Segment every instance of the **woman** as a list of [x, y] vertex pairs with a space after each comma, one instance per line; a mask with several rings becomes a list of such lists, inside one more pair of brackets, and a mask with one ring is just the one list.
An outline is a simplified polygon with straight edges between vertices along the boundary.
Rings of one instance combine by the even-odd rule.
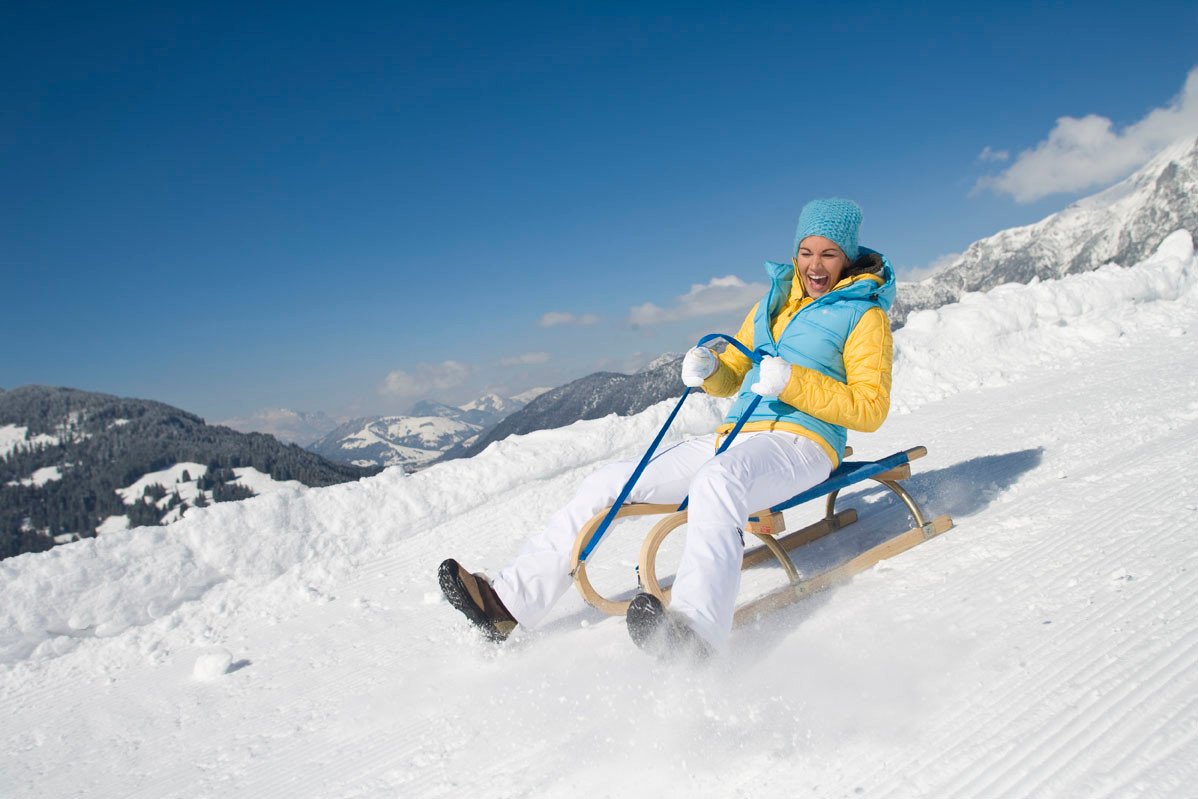
[[[824, 199], [809, 202], [800, 214], [791, 264], [766, 263], [772, 284], [766, 297], [749, 311], [736, 337], [747, 348], [765, 353], [759, 366], [731, 346], [719, 354], [699, 346], [687, 352], [682, 365], [682, 382], [717, 396], [738, 395], [723, 425], [714, 434], [684, 441], [652, 458], [628, 498], [628, 502], [677, 503], [689, 495], [687, 536], [668, 611], [652, 594], [638, 594], [627, 612], [628, 629], [635, 643], [659, 655], [703, 655], [724, 649], [731, 630], [744, 547], [742, 530], [750, 513], [782, 502], [825, 479], [843, 456], [847, 430], [875, 431], [888, 415], [893, 341], [886, 312], [894, 300], [894, 273], [882, 255], [857, 245], [862, 210], [850, 200]], [[440, 583], [449, 601], [494, 640], [504, 640], [518, 624], [535, 627], [571, 583], [572, 547], [580, 527], [616, 498], [638, 461], [610, 463], [586, 479], [575, 495], [491, 582], [448, 559], [440, 566]], [[764, 398], [726, 452], [714, 455], [721, 436], [730, 430], [757, 393]]]

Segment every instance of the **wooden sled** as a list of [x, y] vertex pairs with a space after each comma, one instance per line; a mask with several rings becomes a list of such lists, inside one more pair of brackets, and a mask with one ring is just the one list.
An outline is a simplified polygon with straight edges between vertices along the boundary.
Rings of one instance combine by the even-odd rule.
[[[927, 454], [922, 445], [875, 461], [844, 461], [825, 481], [774, 507], [757, 512], [750, 517], [745, 531], [760, 540], [762, 545], [744, 553], [742, 570], [774, 557], [784, 569], [789, 585], [737, 608], [734, 624], [739, 626], [764, 613], [792, 603], [811, 594], [846, 581], [854, 575], [951, 529], [954, 523], [947, 514], [928, 520], [914, 499], [900, 483], [911, 476], [910, 462]], [[914, 527], [871, 548], [836, 567], [809, 577], [803, 576], [788, 553], [857, 521], [857, 511], [850, 508], [836, 512], [835, 505], [840, 490], [865, 480], [872, 480], [888, 488], [905, 504]], [[662, 543], [670, 533], [687, 522], [687, 513], [673, 504], [627, 503], [620, 508], [615, 519], [633, 516], [668, 514], [649, 531], [641, 548], [638, 565], [639, 589], [657, 596], [665, 603], [669, 602], [670, 589], [661, 587], [656, 571], [657, 554]], [[613, 600], [600, 594], [589, 581], [581, 554], [611, 509], [611, 505], [594, 516], [580, 531], [574, 546], [574, 583], [586, 602], [609, 615], [624, 615], [631, 600]], [[801, 529], [785, 534], [782, 511], [826, 495], [825, 518]], [[853, 452], [846, 448], [846, 458]]]

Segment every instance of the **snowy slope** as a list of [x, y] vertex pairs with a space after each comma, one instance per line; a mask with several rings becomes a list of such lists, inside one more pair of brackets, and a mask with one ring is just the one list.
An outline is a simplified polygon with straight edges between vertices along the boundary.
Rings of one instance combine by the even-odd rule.
[[45, 434], [36, 434], [30, 438], [27, 428], [10, 424], [0, 425], [0, 458], [6, 458], [11, 452], [23, 449], [27, 449], [58, 445], [59, 438]]
[[[625, 797], [631, 795], [707, 797], [1193, 797], [1198, 768], [1198, 494], [1191, 467], [1198, 459], [1198, 269], [1189, 234], [1178, 233], [1144, 264], [1001, 288], [916, 317], [896, 337], [895, 411], [880, 432], [850, 439], [861, 455], [880, 455], [921, 442], [930, 448], [909, 484], [930, 512], [953, 514], [956, 530], [735, 636], [732, 655], [709, 669], [662, 668], [633, 648], [620, 620], [602, 617], [569, 594], [540, 631], [522, 631], [502, 649], [481, 642], [438, 596], [433, 570], [449, 554], [477, 568], [496, 568], [597, 463], [638, 455], [673, 405], [505, 439], [474, 458], [444, 463], [404, 479], [397, 468], [354, 484], [290, 491], [192, 511], [174, 526], [118, 533], [0, 562], [0, 796], [249, 797]], [[881, 492], [867, 488], [841, 500], [860, 507], [863, 521], [807, 555], [808, 568], [843, 557], [868, 538], [903, 526], [903, 513]], [[593, 561], [595, 581], [628, 586], [639, 535], [623, 526]], [[700, 396], [687, 401], [674, 435], [707, 432], [725, 404]], [[778, 586], [779, 571], [759, 568], [746, 577], [747, 590]], [[817, 511], [802, 507], [786, 514], [792, 528]]]

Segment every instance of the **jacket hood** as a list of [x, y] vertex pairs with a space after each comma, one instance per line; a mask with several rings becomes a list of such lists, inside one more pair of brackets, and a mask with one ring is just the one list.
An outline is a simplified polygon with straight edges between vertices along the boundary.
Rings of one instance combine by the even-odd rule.
[[[859, 257], [847, 267], [840, 281], [825, 295], [831, 302], [843, 299], [873, 299], [888, 313], [896, 296], [896, 280], [894, 270], [884, 255], [862, 245]], [[805, 292], [802, 282], [792, 263], [766, 262], [765, 269], [774, 285], [769, 311], [772, 316], [795, 293], [801, 297]]]

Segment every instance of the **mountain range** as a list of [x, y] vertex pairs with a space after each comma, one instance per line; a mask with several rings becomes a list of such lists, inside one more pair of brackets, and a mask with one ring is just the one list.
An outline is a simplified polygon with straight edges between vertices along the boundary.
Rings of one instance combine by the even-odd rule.
[[446, 452], [473, 442], [510, 414], [519, 411], [546, 389], [534, 389], [511, 399], [491, 393], [460, 407], [429, 401], [418, 402], [407, 415], [362, 417], [345, 422], [308, 446], [309, 450], [331, 460], [363, 467], [383, 467], [400, 466], [407, 471], [414, 471], [438, 459]]
[[916, 282], [899, 282], [897, 300], [890, 314], [893, 325], [902, 326], [910, 313], [955, 302], [968, 292], [983, 291], [1004, 283], [1023, 283], [1093, 270], [1112, 262], [1126, 267], [1147, 258], [1168, 234], [1178, 229], [1198, 232], [1198, 138], [1190, 137], [1173, 143], [1127, 179], [1101, 192], [1078, 201], [1036, 223], [1008, 229], [970, 245], [958, 259], [926, 279]]
[[591, 374], [560, 387], [543, 392], [521, 409], [504, 418], [488, 431], [473, 440], [467, 439], [447, 451], [441, 460], [469, 457], [482, 451], [490, 444], [511, 435], [564, 426], [579, 420], [600, 418], [612, 414], [623, 416], [634, 414], [660, 401], [679, 396], [683, 389], [679, 376], [682, 355], [668, 353], [656, 359], [643, 369], [633, 374], [601, 372]]

